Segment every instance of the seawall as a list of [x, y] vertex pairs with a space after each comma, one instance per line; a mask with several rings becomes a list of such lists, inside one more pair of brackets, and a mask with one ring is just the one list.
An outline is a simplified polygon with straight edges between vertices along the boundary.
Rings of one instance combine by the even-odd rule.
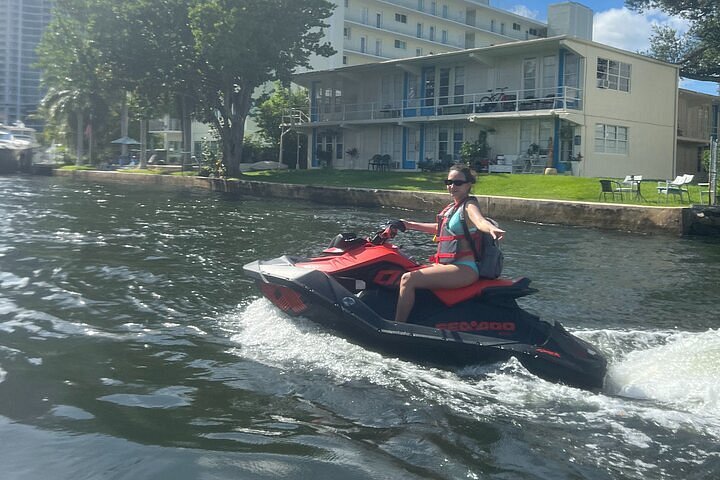
[[[432, 212], [436, 212], [449, 202], [448, 194], [440, 193], [285, 184], [246, 180], [229, 180], [200, 177], [137, 174], [97, 171], [70, 171], [56, 170], [55, 175], [69, 177], [82, 181], [122, 183], [126, 184], [206, 189], [215, 192], [227, 192], [260, 197], [295, 199], [333, 205], [349, 205], [363, 207], [385, 206]], [[643, 206], [587, 202], [576, 202], [508, 197], [495, 197], [478, 195], [483, 213], [498, 220], [512, 220], [586, 227], [643, 233], [662, 233], [676, 235], [691, 233], [698, 220], [706, 217], [703, 212], [701, 218], [695, 208]]]

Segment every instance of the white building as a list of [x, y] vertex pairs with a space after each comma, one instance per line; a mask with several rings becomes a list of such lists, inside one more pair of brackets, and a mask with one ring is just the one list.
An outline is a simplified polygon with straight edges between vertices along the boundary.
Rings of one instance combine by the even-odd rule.
[[327, 58], [313, 58], [312, 66], [316, 70], [325, 70], [346, 65], [355, 65], [386, 60], [458, 51], [468, 48], [483, 47], [505, 43], [565, 34], [588, 40], [592, 38], [592, 11], [583, 5], [567, 2], [548, 6], [548, 24], [489, 6], [489, 1], [475, 0], [333, 0], [336, 6], [326, 31], [326, 38], [338, 52], [334, 56]]
[[[553, 166], [561, 170], [571, 169], [577, 175], [622, 177], [629, 174], [643, 175], [647, 178], [672, 178], [676, 169], [678, 89], [678, 71], [675, 66], [587, 40], [562, 35], [500, 44], [447, 53], [358, 65], [300, 74], [294, 80], [308, 89], [311, 101], [310, 111], [295, 117], [294, 127], [308, 134], [312, 142], [308, 160], [310, 165], [318, 165], [318, 151], [333, 150], [333, 166], [340, 168], [367, 168], [367, 161], [377, 154], [391, 156], [390, 168], [414, 171], [422, 160], [458, 160], [462, 142], [477, 140], [481, 132], [486, 133], [493, 160], [500, 156], [501, 170], [521, 171], [531, 168]], [[345, 152], [355, 148], [360, 154], [351, 160]], [[527, 152], [536, 144], [539, 152], [530, 159]]]
[[0, 0], [0, 123], [11, 124], [22, 121], [29, 126], [35, 126], [29, 115], [35, 113], [43, 94], [40, 84], [40, 72], [33, 67], [37, 60], [36, 49], [44, 30], [51, 18], [52, 0]]
[[416, 170], [423, 161], [459, 161], [462, 143], [476, 141], [481, 134], [487, 139], [493, 171], [541, 171], [548, 165], [577, 175], [622, 177], [631, 173], [649, 178], [670, 178], [679, 173], [699, 173], [700, 160], [710, 134], [717, 134], [720, 118], [719, 97], [679, 92], [677, 67], [636, 54], [592, 42], [592, 10], [571, 1], [548, 6], [547, 24], [496, 9], [483, 1], [456, 0], [340, 0], [329, 23], [327, 38], [338, 52], [332, 58], [313, 58], [314, 71], [301, 73], [294, 81], [309, 90], [311, 110], [291, 115], [288, 126], [309, 135], [312, 147], [308, 153], [308, 165], [319, 166], [318, 152], [333, 151], [332, 165], [338, 168], [365, 168], [374, 155], [390, 156], [390, 169]]

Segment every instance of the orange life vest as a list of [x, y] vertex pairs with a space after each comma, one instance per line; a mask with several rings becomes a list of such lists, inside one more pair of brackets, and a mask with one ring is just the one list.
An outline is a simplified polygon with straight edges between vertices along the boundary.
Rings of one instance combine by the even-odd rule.
[[[474, 197], [468, 197], [458, 204], [452, 203], [443, 209], [437, 216], [437, 232], [434, 240], [438, 242], [438, 246], [436, 254], [431, 257], [430, 261], [436, 263], [447, 264], [452, 263], [459, 257], [471, 256], [480, 255], [482, 246], [482, 233], [476, 229], [474, 232], [469, 232], [469, 239], [463, 231], [460, 235], [456, 235], [447, 227], [451, 219], [457, 212], [460, 216], [460, 223], [467, 223], [464, 217], [465, 211], [465, 203], [469, 201], [477, 202]], [[475, 250], [469, 247], [462, 249], [459, 248], [459, 243], [462, 239], [475, 244]], [[479, 257], [474, 259], [479, 262]]]

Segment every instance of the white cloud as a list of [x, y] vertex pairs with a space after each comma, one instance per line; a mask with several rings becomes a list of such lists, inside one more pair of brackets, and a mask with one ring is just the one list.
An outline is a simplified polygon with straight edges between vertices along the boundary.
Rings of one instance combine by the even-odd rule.
[[641, 14], [624, 8], [618, 9], [612, 9], [596, 13], [594, 17], [593, 40], [597, 42], [632, 52], [642, 51], [649, 49], [653, 25], [668, 25], [680, 32], [686, 32], [688, 27], [687, 22], [681, 19], [669, 16], [658, 10], [652, 10]]
[[539, 19], [539, 11], [530, 9], [530, 8], [524, 5], [515, 5], [509, 9], [510, 12], [527, 18], [535, 19]]

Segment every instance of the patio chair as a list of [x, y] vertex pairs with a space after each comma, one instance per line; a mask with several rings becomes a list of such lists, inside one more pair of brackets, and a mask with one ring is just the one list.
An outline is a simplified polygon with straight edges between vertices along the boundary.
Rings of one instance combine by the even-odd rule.
[[602, 199], [607, 201], [607, 196], [611, 195], [612, 200], [615, 200], [615, 196], [619, 196], [621, 201], [623, 201], [623, 193], [621, 189], [622, 185], [621, 183], [614, 180], [606, 179], [599, 180], [601, 187], [601, 191], [599, 195], [598, 200]]
[[390, 154], [379, 155], [381, 154], [375, 154], [371, 159], [368, 164], [368, 169], [372, 168], [372, 170], [381, 171], [385, 171], [389, 170], [391, 158]]
[[658, 196], [665, 195], [666, 204], [669, 194], [678, 195], [682, 203], [684, 193], [690, 202], [689, 191], [689, 185], [695, 175], [687, 174], [685, 175], [679, 175], [672, 181], [658, 182], [657, 190], [658, 192]]

